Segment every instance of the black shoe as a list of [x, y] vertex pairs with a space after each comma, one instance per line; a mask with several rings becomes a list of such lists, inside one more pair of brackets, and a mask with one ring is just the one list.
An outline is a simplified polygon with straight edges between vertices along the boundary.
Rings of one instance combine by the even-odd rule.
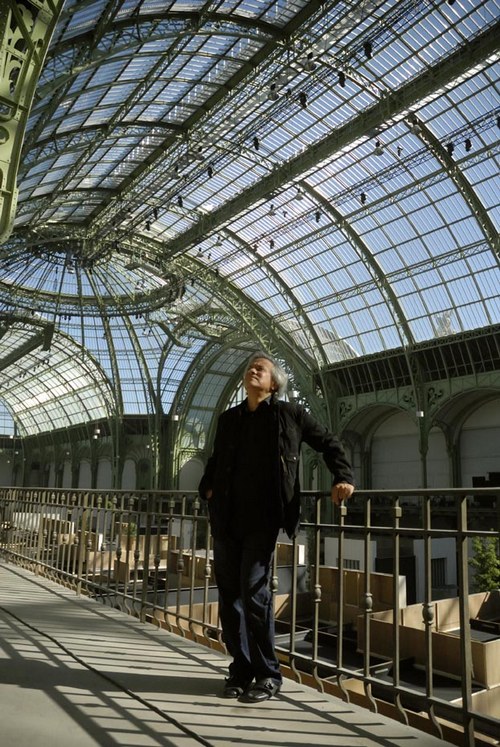
[[226, 678], [226, 679], [223, 691], [223, 697], [236, 699], [243, 695], [246, 691], [254, 678], [246, 679], [233, 675]]
[[270, 678], [265, 679], [258, 679], [245, 693], [245, 702], [259, 703], [269, 699], [275, 695], [280, 691], [282, 685], [281, 681]]

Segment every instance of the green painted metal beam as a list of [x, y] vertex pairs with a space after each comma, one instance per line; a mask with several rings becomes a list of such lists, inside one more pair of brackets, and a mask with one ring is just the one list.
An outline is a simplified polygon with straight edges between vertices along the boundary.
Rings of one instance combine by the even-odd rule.
[[0, 0], [0, 244], [9, 237], [12, 229], [18, 197], [17, 176], [22, 145], [29, 114], [33, 101], [36, 86], [54, 29], [65, 0], [48, 0], [21, 4], [13, 0]]

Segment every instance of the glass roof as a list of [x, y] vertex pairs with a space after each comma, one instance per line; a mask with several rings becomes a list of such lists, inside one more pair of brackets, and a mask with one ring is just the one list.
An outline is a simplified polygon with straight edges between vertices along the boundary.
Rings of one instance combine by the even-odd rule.
[[[227, 366], [241, 364], [250, 348], [264, 347], [311, 370], [351, 359], [500, 323], [498, 226], [500, 221], [498, 2], [425, 2], [410, 0], [331, 2], [185, 2], [66, 0], [55, 25], [29, 111], [17, 176], [19, 193], [11, 235], [0, 247], [0, 312], [9, 332], [0, 339], [0, 360], [4, 360], [0, 396], [25, 434], [104, 416], [110, 410], [126, 414], [178, 411], [183, 402], [206, 427], [227, 383]], [[54, 324], [49, 363], [35, 385], [12, 375], [12, 367], [33, 368], [34, 350], [21, 357], [26, 338], [39, 334], [38, 323]], [[3, 39], [5, 53], [17, 59], [11, 40]], [[41, 22], [33, 4], [34, 29]], [[11, 97], [22, 102], [14, 83]]]
[[70, 339], [65, 339], [59, 334], [54, 336], [52, 327], [44, 327], [41, 332], [36, 332], [33, 322], [23, 323], [10, 321], [1, 328], [2, 366], [0, 373], [0, 388], [3, 402], [11, 413], [23, 412], [19, 422], [19, 435], [24, 436], [81, 424], [83, 412], [90, 421], [109, 417], [116, 410], [113, 392], [99, 367], [83, 348], [79, 347]]

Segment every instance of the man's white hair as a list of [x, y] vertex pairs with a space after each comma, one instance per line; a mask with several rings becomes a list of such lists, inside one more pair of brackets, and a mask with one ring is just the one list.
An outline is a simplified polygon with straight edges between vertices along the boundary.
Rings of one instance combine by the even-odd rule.
[[271, 373], [272, 379], [276, 386], [277, 387], [276, 392], [278, 396], [283, 396], [287, 389], [288, 376], [284, 369], [282, 368], [272, 356], [264, 351], [258, 351], [253, 353], [249, 359], [246, 366], [245, 371], [247, 371], [255, 360], [262, 358], [272, 362], [272, 369]]

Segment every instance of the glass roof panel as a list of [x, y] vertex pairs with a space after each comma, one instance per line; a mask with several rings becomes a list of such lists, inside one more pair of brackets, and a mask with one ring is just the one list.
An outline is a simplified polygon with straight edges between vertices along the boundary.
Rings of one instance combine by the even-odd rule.
[[5, 405], [15, 413], [20, 435], [25, 435], [52, 430], [107, 416], [114, 406], [114, 396], [108, 383], [93, 360], [68, 340], [52, 334], [50, 329], [37, 327], [28, 323], [8, 322], [2, 337], [2, 365], [0, 373], [0, 389]]
[[[159, 394], [164, 411], [177, 405], [196, 379], [197, 365], [214, 349], [230, 365], [222, 350], [264, 340], [278, 348], [295, 341], [309, 368], [498, 323], [499, 134], [498, 42], [493, 40], [499, 5], [493, 0], [471, 3], [421, 3], [410, 0], [324, 4], [247, 0], [214, 4], [128, 0], [114, 5], [101, 0], [67, 0], [53, 37], [30, 111], [18, 176], [19, 200], [12, 237], [0, 248], [0, 310], [10, 318], [36, 313], [36, 320], [56, 325], [57, 339], [85, 348], [117, 393], [117, 406], [126, 413], [152, 412]], [[82, 380], [65, 404], [65, 419], [92, 409]], [[210, 409], [221, 392], [216, 373], [207, 372], [206, 395]], [[12, 390], [10, 407], [22, 408], [20, 392]], [[69, 387], [60, 374], [52, 386]], [[57, 417], [46, 404], [47, 423]], [[203, 412], [201, 388], [195, 408]]]

